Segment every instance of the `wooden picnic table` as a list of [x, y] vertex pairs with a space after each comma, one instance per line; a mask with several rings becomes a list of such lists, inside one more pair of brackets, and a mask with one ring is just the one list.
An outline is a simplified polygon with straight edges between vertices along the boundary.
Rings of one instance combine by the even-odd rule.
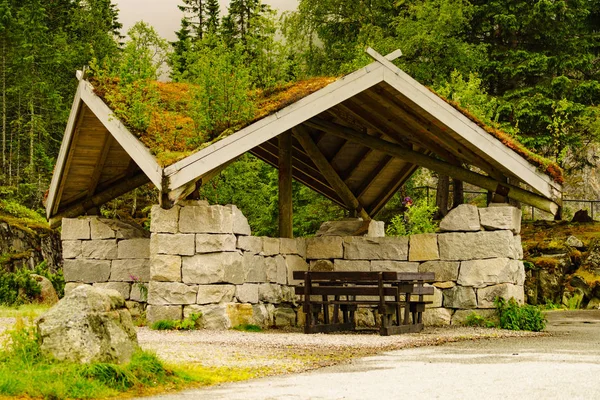
[[304, 333], [330, 332], [352, 330], [356, 329], [355, 314], [359, 306], [376, 307], [381, 318], [380, 334], [384, 336], [403, 333], [418, 332], [423, 329], [422, 314], [425, 310], [425, 305], [432, 302], [424, 300], [424, 296], [434, 294], [433, 287], [424, 286], [425, 283], [433, 282], [435, 278], [434, 273], [415, 273], [384, 271], [358, 272], [337, 272], [293, 271], [293, 278], [304, 282], [294, 288], [296, 295], [302, 296], [303, 310], [306, 315]]

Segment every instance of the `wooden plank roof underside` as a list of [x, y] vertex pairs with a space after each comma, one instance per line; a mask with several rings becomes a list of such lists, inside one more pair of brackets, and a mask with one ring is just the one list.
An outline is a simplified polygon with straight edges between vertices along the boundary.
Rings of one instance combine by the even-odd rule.
[[[335, 82], [274, 114], [261, 120], [170, 166], [161, 168], [149, 152], [114, 116], [85, 80], [81, 80], [48, 197], [47, 216], [76, 216], [150, 180], [172, 203], [198, 184], [203, 184], [231, 161], [248, 151], [273, 166], [278, 167], [278, 135], [292, 131], [296, 137], [299, 129], [308, 133], [320, 152], [369, 215], [374, 216], [417, 169], [417, 164], [386, 150], [335, 132], [344, 130], [367, 139], [378, 139], [402, 151], [414, 152], [459, 168], [463, 165], [473, 166], [501, 185], [509, 179], [526, 184], [535, 195], [559, 204], [561, 186], [438, 97], [397, 68], [387, 59], [371, 51], [376, 62]], [[330, 181], [308, 154], [298, 139], [294, 136], [292, 168], [293, 178], [348, 209], [348, 201], [336, 191]]]

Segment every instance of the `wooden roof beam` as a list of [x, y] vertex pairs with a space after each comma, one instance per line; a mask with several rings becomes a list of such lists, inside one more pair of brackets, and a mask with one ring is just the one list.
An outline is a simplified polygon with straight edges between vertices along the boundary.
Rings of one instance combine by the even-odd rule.
[[71, 218], [86, 214], [90, 210], [97, 208], [109, 201], [151, 181], [143, 172], [134, 177], [123, 181], [91, 197], [59, 211], [59, 213], [50, 218], [50, 225], [53, 229], [60, 225], [62, 218]]
[[372, 219], [360, 202], [333, 168], [312, 139], [307, 128], [301, 125], [299, 125], [292, 130], [297, 139], [300, 143], [324, 176], [342, 199], [346, 205], [351, 210], [356, 210], [359, 215], [366, 221]]
[[356, 142], [409, 162], [438, 172], [491, 191], [496, 191], [500, 188], [510, 191], [510, 197], [515, 200], [534, 206], [540, 209], [554, 214], [558, 211], [559, 207], [558, 203], [547, 198], [525, 190], [515, 186], [499, 182], [491, 178], [451, 164], [444, 162], [414, 151], [406, 149], [396, 144], [392, 143], [366, 135], [349, 128], [334, 124], [328, 121], [316, 118], [314, 118], [304, 123], [310, 126], [324, 131]]
[[369, 213], [372, 215], [376, 215], [385, 205], [398, 190], [419, 167], [418, 165], [411, 164], [407, 164], [398, 174], [391, 183], [381, 194], [369, 207]]
[[114, 139], [110, 132], [106, 131], [106, 135], [101, 152], [97, 160], [95, 168], [91, 178], [90, 183], [88, 187], [88, 198], [93, 196], [97, 188], [111, 147]]

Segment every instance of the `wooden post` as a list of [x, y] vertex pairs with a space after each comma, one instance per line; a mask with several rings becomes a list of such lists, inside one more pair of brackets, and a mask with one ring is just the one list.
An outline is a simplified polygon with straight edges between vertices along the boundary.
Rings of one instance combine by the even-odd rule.
[[413, 164], [433, 170], [443, 175], [447, 175], [460, 180], [497, 193], [499, 188], [509, 189], [511, 197], [517, 200], [554, 214], [558, 211], [561, 199], [550, 199], [512, 185], [501, 183], [494, 179], [455, 165], [436, 159], [415, 151], [409, 150], [399, 145], [358, 132], [354, 129], [342, 126], [318, 118], [314, 118], [306, 122], [306, 124], [321, 130], [352, 141], [404, 160]]
[[443, 219], [448, 213], [449, 191], [449, 177], [446, 175], [438, 175], [438, 181], [436, 195], [436, 206], [437, 208], [436, 219]]
[[452, 209], [456, 208], [459, 205], [464, 204], [464, 186], [462, 181], [461, 180], [453, 179], [453, 198]]
[[282, 238], [293, 238], [293, 215], [292, 192], [292, 136], [291, 132], [285, 132], [278, 137], [279, 149], [279, 156], [278, 160], [279, 172], [279, 188], [278, 192], [279, 212], [279, 236]]

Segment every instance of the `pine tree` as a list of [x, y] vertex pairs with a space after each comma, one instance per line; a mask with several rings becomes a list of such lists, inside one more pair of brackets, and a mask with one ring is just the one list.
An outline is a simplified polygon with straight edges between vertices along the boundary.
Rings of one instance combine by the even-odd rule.
[[201, 40], [206, 32], [207, 16], [207, 0], [181, 0], [185, 4], [177, 7], [184, 12], [184, 18], [192, 29], [196, 38]]
[[207, 0], [206, 7], [206, 32], [214, 34], [219, 30], [220, 9], [219, 0]]

